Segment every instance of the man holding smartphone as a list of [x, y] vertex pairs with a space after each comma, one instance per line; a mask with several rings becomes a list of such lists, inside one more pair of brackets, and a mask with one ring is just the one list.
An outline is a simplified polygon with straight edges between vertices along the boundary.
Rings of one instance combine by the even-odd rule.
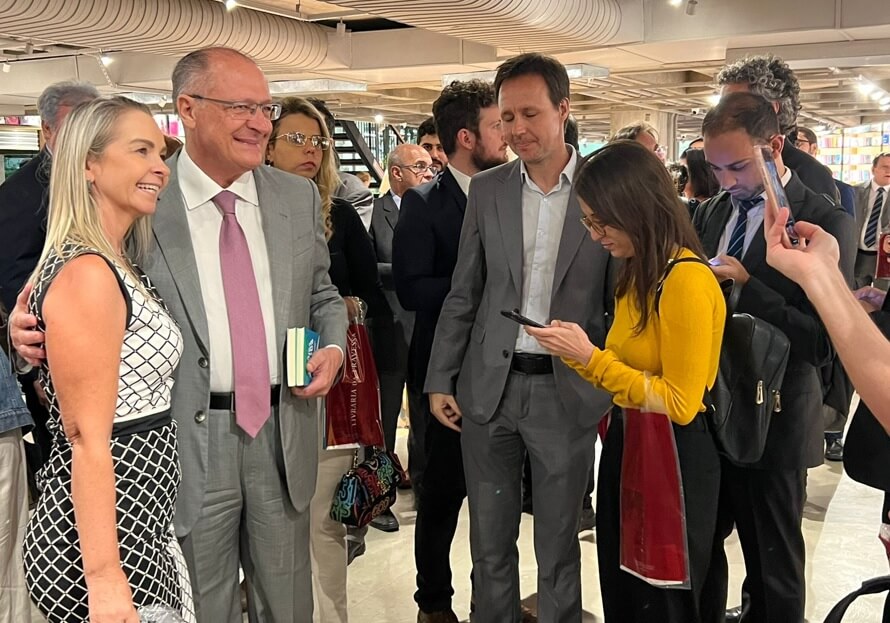
[[596, 344], [604, 344], [606, 312], [612, 305], [608, 252], [590, 238], [577, 219], [582, 215], [571, 186], [578, 155], [563, 139], [569, 111], [569, 81], [564, 67], [557, 60], [537, 54], [525, 54], [506, 60], [498, 69], [494, 85], [506, 140], [520, 159], [475, 176], [471, 185], [451, 289], [439, 318], [425, 385], [433, 413], [440, 424], [460, 433], [469, 502], [477, 623], [517, 623], [520, 619], [517, 539], [521, 514], [521, 473], [526, 451], [532, 468], [536, 555], [538, 566], [538, 618], [549, 623], [581, 623], [580, 554], [577, 533], [582, 497], [593, 455], [597, 422], [611, 404], [611, 397], [595, 389], [557, 359], [553, 358], [517, 323], [500, 315], [502, 310], [518, 309], [521, 315], [543, 323], [554, 316], [581, 324]]
[[818, 369], [832, 358], [833, 348], [825, 329], [800, 287], [767, 265], [763, 232], [765, 183], [755, 162], [755, 151], [765, 144], [771, 152], [794, 219], [816, 223], [836, 237], [841, 247], [840, 269], [851, 280], [854, 256], [851, 218], [828, 198], [810, 191], [782, 161], [783, 138], [774, 109], [764, 98], [747, 92], [727, 95], [706, 116], [703, 125], [705, 155], [724, 191], [701, 205], [693, 220], [707, 254], [719, 258], [720, 264], [711, 268], [719, 279], [733, 279], [743, 287], [736, 311], [753, 315], [778, 327], [791, 341], [789, 362], [782, 387], [782, 411], [772, 418], [763, 457], [756, 463], [741, 466], [723, 459], [717, 525], [709, 575], [704, 591], [703, 622], [724, 623], [726, 606], [728, 570], [723, 541], [736, 526], [744, 553], [747, 575], [743, 585], [743, 607], [738, 620], [750, 623], [803, 623], [805, 594], [804, 575], [805, 546], [800, 527], [804, 505], [807, 467], [822, 460], [822, 392]]

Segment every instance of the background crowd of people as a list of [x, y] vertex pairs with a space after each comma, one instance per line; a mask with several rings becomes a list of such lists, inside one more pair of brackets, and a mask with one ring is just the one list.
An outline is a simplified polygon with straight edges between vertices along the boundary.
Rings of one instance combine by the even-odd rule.
[[[725, 67], [717, 78], [723, 96], [678, 162], [665, 165], [656, 129], [643, 121], [622, 129], [604, 146], [584, 158], [578, 151], [567, 69], [553, 58], [530, 52], [503, 61], [492, 84], [476, 80], [446, 85], [418, 133], [418, 145], [399, 144], [386, 159], [389, 190], [375, 199], [360, 178], [338, 170], [331, 113], [321, 101], [271, 98], [267, 79], [251, 59], [233, 48], [207, 48], [185, 55], [172, 71], [173, 96], [185, 133], [184, 147], [165, 139], [145, 107], [123, 97], [101, 98], [89, 84], [50, 85], [39, 100], [46, 148], [0, 187], [0, 286], [20, 389], [0, 360], [0, 490], [12, 501], [3, 512], [1, 619], [27, 623], [32, 602], [50, 622], [137, 623], [140, 609], [163, 606], [186, 621], [217, 623], [308, 621], [347, 622], [347, 564], [366, 549], [362, 530], [349, 530], [328, 514], [335, 490], [354, 460], [354, 450], [325, 448], [322, 399], [340, 378], [350, 320], [367, 317], [378, 377], [384, 445], [392, 451], [405, 388], [410, 422], [408, 469], [417, 507], [414, 543], [419, 623], [455, 623], [454, 582], [470, 582], [476, 623], [579, 623], [582, 615], [579, 528], [596, 525], [600, 589], [607, 621], [803, 623], [805, 603], [803, 516], [807, 469], [843, 455], [842, 433], [854, 386], [875, 419], [890, 430], [886, 384], [889, 346], [865, 313], [887, 313], [884, 291], [874, 287], [877, 241], [889, 220], [890, 153], [875, 157], [872, 181], [851, 193], [812, 157], [813, 134], [797, 125], [799, 89], [792, 71], [776, 57], [752, 57]], [[709, 426], [710, 393], [718, 376], [727, 308], [720, 283], [730, 279], [741, 292], [734, 309], [765, 321], [787, 336], [791, 349], [782, 387], [781, 414], [772, 420], [761, 459], [741, 465], [722, 454]], [[622, 468], [648, 451], [630, 431], [645, 415], [663, 423], [675, 450], [681, 489], [686, 577], [681, 589], [629, 569], [621, 545], [630, 523]], [[314, 328], [323, 342], [308, 362], [311, 384], [288, 388], [282, 355], [288, 328]], [[538, 612], [521, 605], [517, 541], [522, 510], [533, 511]], [[449, 557], [463, 500], [469, 503], [472, 575], [454, 579]], [[752, 154], [762, 147], [772, 155], [789, 205], [771, 206]], [[746, 561], [742, 595], [730, 595], [724, 541], [737, 529]], [[594, 514], [590, 500], [597, 433], [604, 439]], [[398, 518], [388, 509], [370, 523], [384, 532], [399, 530]], [[803, 240], [794, 247], [782, 233], [789, 220]], [[542, 325], [523, 327], [501, 313], [509, 310]], [[25, 461], [22, 431], [30, 427], [35, 443]]]

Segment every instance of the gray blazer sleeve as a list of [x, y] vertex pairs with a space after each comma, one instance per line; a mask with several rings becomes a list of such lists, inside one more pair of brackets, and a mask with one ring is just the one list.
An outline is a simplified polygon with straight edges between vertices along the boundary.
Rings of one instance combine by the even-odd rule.
[[457, 261], [452, 278], [451, 288], [444, 302], [438, 321], [424, 388], [425, 393], [437, 393], [454, 394], [457, 380], [471, 334], [486, 278], [485, 251], [481, 241], [479, 210], [480, 204], [493, 204], [493, 199], [487, 202], [479, 200], [478, 193], [471, 187], [461, 231]]
[[345, 354], [347, 317], [345, 304], [337, 289], [332, 283], [329, 276], [330, 257], [324, 231], [324, 225], [320, 216], [320, 208], [321, 204], [319, 195], [313, 184], [312, 197], [314, 209], [315, 242], [312, 290], [310, 308], [310, 325], [321, 335], [324, 346], [338, 346]]

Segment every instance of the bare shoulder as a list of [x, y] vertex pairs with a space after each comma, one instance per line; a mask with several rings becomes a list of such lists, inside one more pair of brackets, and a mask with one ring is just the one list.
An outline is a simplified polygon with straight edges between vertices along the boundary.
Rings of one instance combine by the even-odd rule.
[[88, 253], [80, 255], [68, 261], [55, 277], [47, 292], [43, 307], [43, 314], [48, 322], [65, 318], [75, 318], [92, 319], [98, 321], [112, 321], [118, 317], [122, 325], [126, 312], [126, 305], [117, 278], [108, 262], [97, 254]]

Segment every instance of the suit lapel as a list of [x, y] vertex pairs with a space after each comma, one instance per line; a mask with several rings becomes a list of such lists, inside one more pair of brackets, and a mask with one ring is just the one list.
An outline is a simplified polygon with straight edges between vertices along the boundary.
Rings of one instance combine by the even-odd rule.
[[394, 199], [391, 193], [387, 193], [384, 198], [383, 205], [386, 220], [394, 232], [399, 216], [399, 212]]
[[[275, 321], [275, 332], [278, 352], [283, 352], [284, 345], [283, 340], [288, 324], [291, 307], [292, 289], [293, 253], [291, 235], [292, 226], [290, 220], [293, 214], [286, 202], [280, 200], [265, 169], [261, 167], [254, 171], [258, 199], [262, 217], [263, 229], [269, 262]], [[312, 196], [308, 191], [291, 200], [310, 200]], [[311, 222], [305, 225], [311, 228]]]
[[579, 222], [581, 211], [576, 195], [572, 192], [568, 203], [559, 246], [555, 269], [552, 293], [556, 293], [583, 241], [587, 235], [587, 231]]
[[708, 257], [714, 257], [717, 253], [722, 235], [731, 216], [732, 212], [732, 205], [729, 193], [725, 193], [712, 201], [716, 201], [709, 216], [702, 233], [702, 244]]
[[200, 347], [206, 355], [209, 351], [209, 334], [196, 261], [192, 244], [186, 210], [178, 182], [177, 167], [178, 157], [175, 156], [167, 162], [170, 169], [170, 182], [160, 196], [153, 222], [153, 230], [159, 251], [166, 262]]
[[503, 189], [495, 195], [496, 209], [505, 253], [516, 290], [521, 296], [523, 275], [522, 270], [524, 245], [523, 241], [522, 210], [522, 191], [519, 163], [518, 159], [502, 179]]

